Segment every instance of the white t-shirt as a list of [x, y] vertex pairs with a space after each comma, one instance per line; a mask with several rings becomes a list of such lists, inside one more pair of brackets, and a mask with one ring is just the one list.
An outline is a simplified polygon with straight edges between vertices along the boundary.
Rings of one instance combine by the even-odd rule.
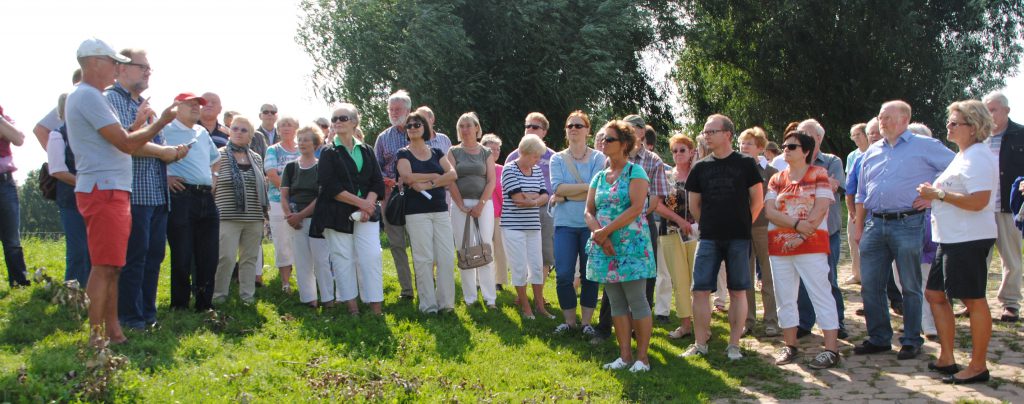
[[989, 202], [982, 210], [975, 212], [962, 209], [951, 204], [936, 200], [932, 201], [932, 213], [931, 220], [933, 241], [940, 243], [957, 243], [976, 240], [997, 238], [997, 230], [994, 213], [994, 197], [998, 189], [998, 163], [986, 144], [977, 143], [958, 153], [946, 169], [935, 181], [936, 186], [943, 191], [969, 195], [981, 191], [991, 191]]

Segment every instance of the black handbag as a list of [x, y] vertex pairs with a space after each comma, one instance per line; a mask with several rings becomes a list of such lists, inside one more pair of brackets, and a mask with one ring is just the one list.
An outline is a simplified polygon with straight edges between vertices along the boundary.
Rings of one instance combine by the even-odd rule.
[[384, 211], [385, 218], [389, 224], [397, 226], [404, 226], [406, 222], [405, 212], [406, 210], [405, 206], [406, 202], [405, 191], [405, 186], [399, 183], [396, 183], [391, 192], [390, 196], [387, 201]]

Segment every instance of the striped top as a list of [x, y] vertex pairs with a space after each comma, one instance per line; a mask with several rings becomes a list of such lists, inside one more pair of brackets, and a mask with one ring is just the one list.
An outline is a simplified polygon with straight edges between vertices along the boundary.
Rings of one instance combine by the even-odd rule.
[[503, 190], [503, 195], [501, 221], [501, 228], [508, 230], [541, 230], [538, 207], [525, 208], [517, 207], [510, 196], [519, 193], [531, 193], [544, 194], [548, 193], [545, 183], [545, 179], [542, 170], [538, 165], [534, 165], [529, 176], [525, 175], [520, 169], [514, 160], [504, 165], [501, 176], [501, 186]]
[[[252, 164], [248, 165], [238, 164], [244, 183], [246, 205], [251, 208], [244, 212], [236, 204], [233, 187], [230, 163], [227, 159], [226, 148], [221, 148], [221, 162], [216, 183], [215, 203], [219, 211], [221, 221], [229, 220], [246, 221], [263, 221], [264, 217], [257, 192], [257, 185]], [[261, 161], [255, 161], [256, 167], [261, 175], [263, 173]]]

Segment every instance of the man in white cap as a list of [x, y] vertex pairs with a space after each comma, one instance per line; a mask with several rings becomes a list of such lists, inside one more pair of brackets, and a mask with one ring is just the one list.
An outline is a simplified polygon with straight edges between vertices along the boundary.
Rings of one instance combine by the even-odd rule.
[[148, 143], [167, 124], [175, 118], [175, 103], [164, 110], [156, 122], [130, 133], [126, 132], [101, 90], [113, 84], [118, 63], [130, 63], [131, 59], [117, 53], [103, 41], [92, 38], [82, 42], [77, 52], [77, 59], [83, 70], [83, 81], [68, 95], [66, 107], [66, 120], [71, 146], [76, 152], [77, 182], [75, 190], [78, 207], [85, 221], [92, 267], [86, 291], [89, 299], [90, 344], [101, 347], [108, 337], [113, 344], [127, 341], [118, 322], [117, 301], [119, 271], [125, 264], [131, 217], [129, 198], [132, 182], [132, 163], [131, 154], [141, 149], [146, 149], [166, 161], [175, 161], [187, 153], [188, 147], [172, 148]]

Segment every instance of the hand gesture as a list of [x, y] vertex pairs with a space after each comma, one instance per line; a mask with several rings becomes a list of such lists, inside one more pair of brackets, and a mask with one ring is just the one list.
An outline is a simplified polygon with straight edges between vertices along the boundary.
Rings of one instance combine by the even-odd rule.
[[160, 116], [159, 121], [165, 124], [169, 123], [176, 118], [177, 111], [176, 110], [177, 106], [181, 103], [179, 101], [175, 101], [169, 106], [164, 110], [162, 112]]
[[146, 125], [150, 120], [150, 119], [155, 118], [156, 114], [152, 108], [149, 103], [149, 98], [147, 98], [142, 101], [137, 111], [136, 117], [132, 127], [140, 128]]
[[171, 192], [180, 192], [185, 190], [184, 182], [181, 177], [173, 176], [168, 176], [167, 179], [169, 188]]

